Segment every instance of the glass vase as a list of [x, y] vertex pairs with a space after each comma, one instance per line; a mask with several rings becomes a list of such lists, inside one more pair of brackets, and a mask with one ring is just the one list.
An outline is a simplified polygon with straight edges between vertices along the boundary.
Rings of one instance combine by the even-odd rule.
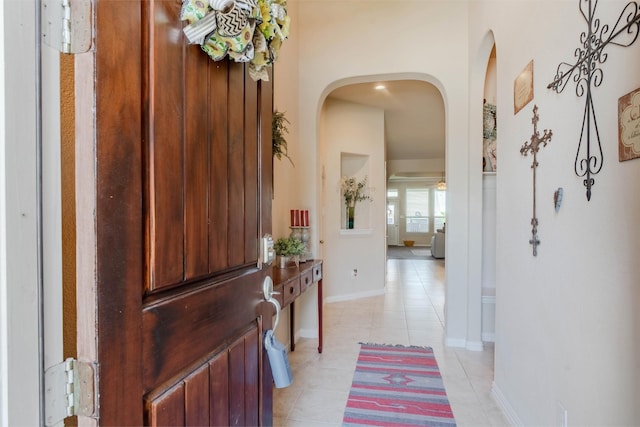
[[356, 205], [352, 206], [347, 205], [346, 209], [347, 215], [347, 229], [354, 229], [354, 222], [355, 206]]

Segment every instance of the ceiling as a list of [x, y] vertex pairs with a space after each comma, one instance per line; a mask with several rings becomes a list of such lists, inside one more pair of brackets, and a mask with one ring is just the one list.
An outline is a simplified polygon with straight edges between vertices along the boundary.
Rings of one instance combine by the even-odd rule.
[[[386, 155], [388, 160], [443, 159], [445, 155], [445, 116], [443, 99], [438, 89], [432, 84], [417, 80], [397, 80], [354, 84], [338, 88], [331, 93], [329, 97], [351, 102], [384, 109], [385, 125]], [[380, 90], [374, 88], [380, 84], [386, 87]]]

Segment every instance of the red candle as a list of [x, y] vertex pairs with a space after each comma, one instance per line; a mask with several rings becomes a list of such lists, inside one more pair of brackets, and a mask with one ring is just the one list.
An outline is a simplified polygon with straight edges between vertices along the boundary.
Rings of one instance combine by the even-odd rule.
[[300, 226], [300, 212], [297, 208], [295, 211], [294, 209], [294, 226]]
[[294, 226], [294, 212], [293, 208], [290, 212], [290, 225], [293, 226]]
[[309, 212], [308, 210], [304, 210], [303, 213], [303, 226], [309, 227]]

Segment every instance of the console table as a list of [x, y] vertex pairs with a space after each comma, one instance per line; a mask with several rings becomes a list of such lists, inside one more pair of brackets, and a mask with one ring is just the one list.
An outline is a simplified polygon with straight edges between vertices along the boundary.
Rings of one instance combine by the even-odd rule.
[[300, 262], [298, 267], [295, 266], [284, 268], [273, 267], [273, 277], [275, 296], [282, 308], [290, 305], [290, 331], [291, 351], [295, 350], [294, 334], [295, 330], [294, 326], [295, 312], [294, 301], [302, 294], [309, 289], [313, 283], [317, 283], [318, 315], [318, 353], [322, 352], [323, 335], [322, 334], [323, 329], [322, 324], [323, 320], [322, 313], [322, 260], [309, 260], [305, 262]]

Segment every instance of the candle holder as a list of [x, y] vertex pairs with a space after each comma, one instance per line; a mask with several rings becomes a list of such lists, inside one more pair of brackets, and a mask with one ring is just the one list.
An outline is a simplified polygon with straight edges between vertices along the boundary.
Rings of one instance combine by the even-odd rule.
[[310, 226], [290, 226], [291, 232], [290, 236], [298, 239], [304, 243], [305, 249], [304, 253], [300, 257], [300, 261], [303, 262], [313, 259], [313, 257], [310, 251], [309, 241], [310, 239]]

